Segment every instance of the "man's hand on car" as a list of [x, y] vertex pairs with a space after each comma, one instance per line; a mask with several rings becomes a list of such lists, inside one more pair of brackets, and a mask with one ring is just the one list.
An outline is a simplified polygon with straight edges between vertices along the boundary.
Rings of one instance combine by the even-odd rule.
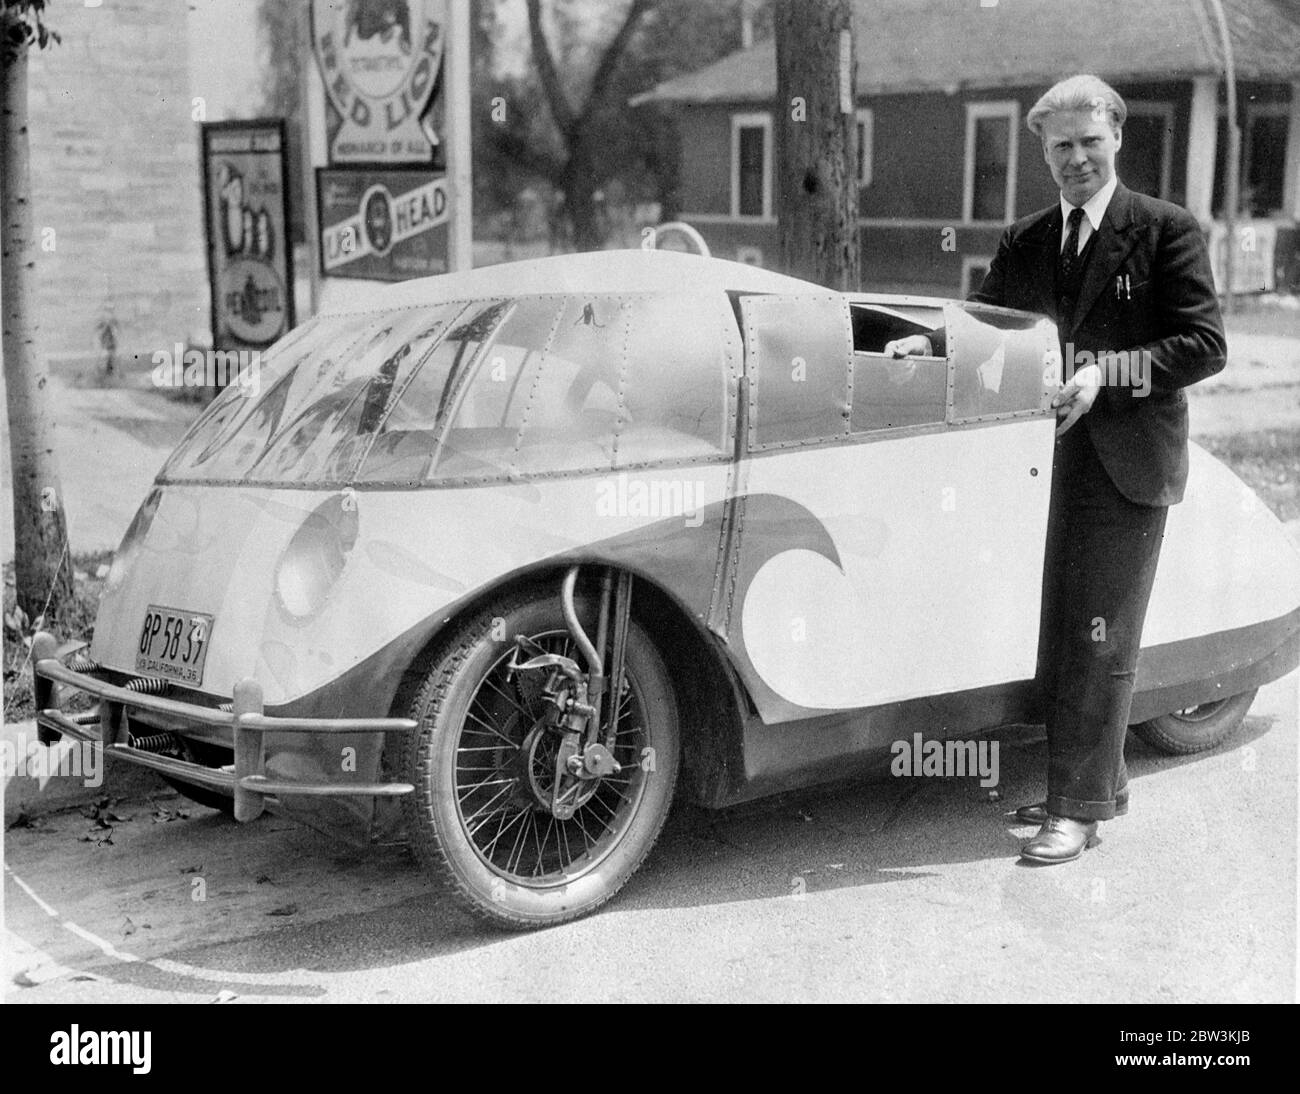
[[1057, 410], [1058, 424], [1055, 435], [1060, 436], [1070, 429], [1080, 417], [1091, 409], [1098, 395], [1101, 386], [1102, 374], [1100, 367], [1094, 364], [1079, 369], [1070, 380], [1053, 399], [1052, 404]]
[[933, 349], [929, 338], [918, 334], [887, 342], [883, 351], [884, 355], [898, 358], [912, 356], [933, 356]]

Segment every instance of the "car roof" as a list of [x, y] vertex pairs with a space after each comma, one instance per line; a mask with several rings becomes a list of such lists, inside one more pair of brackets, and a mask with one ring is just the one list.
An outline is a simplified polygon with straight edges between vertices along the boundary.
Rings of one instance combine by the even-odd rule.
[[483, 267], [392, 284], [347, 280], [328, 285], [322, 300], [321, 314], [336, 314], [429, 304], [458, 299], [562, 293], [619, 293], [727, 291], [767, 293], [827, 293], [824, 287], [747, 264], [672, 251], [628, 249], [562, 255]]

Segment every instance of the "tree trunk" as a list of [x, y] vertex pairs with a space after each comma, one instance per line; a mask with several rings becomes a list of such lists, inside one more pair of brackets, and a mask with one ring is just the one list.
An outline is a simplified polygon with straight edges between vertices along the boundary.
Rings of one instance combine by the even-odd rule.
[[[777, 71], [777, 108], [774, 116], [776, 200], [780, 254], [784, 271], [839, 291], [859, 290], [858, 193], [856, 171], [855, 57], [852, 39], [851, 0], [777, 0], [774, 16]], [[842, 32], [846, 32], [847, 55], [842, 55]]]
[[564, 193], [564, 207], [571, 226], [574, 251], [579, 252], [601, 250], [605, 241], [595, 197], [596, 189], [595, 168], [591, 154], [583, 138], [579, 138], [579, 143], [571, 147], [562, 175], [561, 185]]
[[[49, 606], [48, 623], [73, 596], [71, 559], [65, 558], [66, 528], [54, 443], [54, 421], [50, 405], [47, 368], [37, 351], [37, 311], [35, 299], [36, 248], [33, 230], [28, 131], [27, 45], [20, 45], [12, 58], [0, 61], [4, 71], [0, 77], [0, 306], [3, 310], [2, 355], [7, 398], [13, 494], [17, 602], [33, 621]], [[0, 20], [0, 33], [8, 32], [7, 20]]]

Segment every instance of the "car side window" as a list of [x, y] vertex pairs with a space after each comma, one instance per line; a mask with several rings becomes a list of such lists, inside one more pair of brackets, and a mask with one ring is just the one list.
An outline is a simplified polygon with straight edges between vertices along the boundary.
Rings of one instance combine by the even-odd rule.
[[742, 367], [741, 348], [729, 302], [712, 294], [635, 296], [629, 303], [628, 360], [621, 384], [622, 421], [616, 440], [614, 464], [616, 468], [658, 461], [691, 458], [726, 458], [733, 452], [737, 394]]
[[946, 304], [944, 310], [949, 356], [953, 365], [951, 422], [979, 421], [1048, 414], [1059, 378], [1060, 354], [1055, 329], [1047, 318], [976, 304]]
[[857, 433], [921, 425], [943, 425], [946, 419], [948, 370], [946, 358], [916, 357], [898, 359], [875, 353], [856, 352], [853, 361], [853, 401], [851, 431]]
[[305, 396], [299, 414], [281, 427], [247, 475], [251, 481], [348, 483], [391, 404], [394, 391], [404, 386], [408, 375], [421, 359], [420, 349], [437, 333], [417, 309], [388, 313], [376, 320], [353, 346], [345, 362], [331, 363], [330, 367], [319, 369], [310, 397]]
[[787, 447], [843, 437], [849, 433], [853, 346], [848, 306], [842, 295], [748, 296], [741, 299], [746, 347], [746, 368], [749, 376], [748, 443], [751, 450]]
[[854, 348], [851, 432], [860, 433], [924, 425], [943, 425], [947, 412], [947, 362], [945, 357], [901, 358], [886, 357], [883, 352], [888, 342], [917, 334], [929, 334], [940, 317], [937, 309], [931, 309], [932, 322], [923, 322], [915, 306], [897, 306], [887, 303], [853, 303], [851, 309]]
[[233, 384], [217, 398], [191, 430], [165, 466], [162, 476], [167, 479], [202, 479], [233, 482], [244, 478], [281, 426], [292, 419], [286, 408], [302, 406], [301, 392], [316, 382], [321, 365], [333, 369], [335, 360], [349, 352], [374, 322], [373, 315], [324, 316], [309, 322], [266, 351], [257, 374], [258, 390], [254, 393]]
[[520, 428], [527, 418], [537, 362], [553, 339], [564, 298], [542, 295], [503, 302], [502, 318], [442, 396], [443, 411], [438, 416], [439, 429], [427, 480], [438, 482], [477, 481], [511, 477], [514, 448]]
[[728, 458], [732, 451], [741, 360], [732, 312], [723, 295], [561, 294], [465, 302], [319, 318], [274, 347], [257, 398], [228, 394], [204, 416], [168, 464], [167, 478], [259, 483], [379, 484], [456, 483], [499, 480], [559, 472], [603, 471], [667, 461]]
[[610, 467], [618, 418], [617, 388], [626, 337], [626, 313], [620, 297], [591, 295], [520, 298], [488, 347], [480, 355], [439, 441], [432, 476], [434, 481], [480, 480], [570, 471], [598, 470]]
[[377, 432], [355, 478], [356, 482], [415, 484], [426, 479], [440, 424], [449, 416], [451, 405], [449, 391], [476, 361], [495, 330], [511, 309], [507, 302], [497, 299], [468, 303], [449, 303], [420, 310], [435, 341], [423, 350], [406, 383], [397, 390], [391, 409]]
[[452, 482], [612, 469], [693, 458], [727, 458], [739, 370], [738, 345], [726, 343], [733, 321], [722, 297], [588, 294], [520, 298], [465, 378], [444, 432], [438, 438], [431, 481]]

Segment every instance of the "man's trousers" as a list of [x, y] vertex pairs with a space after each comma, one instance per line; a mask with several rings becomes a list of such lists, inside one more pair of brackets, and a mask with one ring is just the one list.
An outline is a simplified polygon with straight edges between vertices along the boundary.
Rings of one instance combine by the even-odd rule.
[[1116, 792], [1128, 785], [1123, 753], [1143, 624], [1157, 564], [1168, 508], [1137, 505], [1120, 494], [1105, 471], [1090, 440], [1085, 416], [1057, 440], [1045, 563], [1039, 673], [1048, 737], [1048, 813], [1087, 821], [1113, 818]]

